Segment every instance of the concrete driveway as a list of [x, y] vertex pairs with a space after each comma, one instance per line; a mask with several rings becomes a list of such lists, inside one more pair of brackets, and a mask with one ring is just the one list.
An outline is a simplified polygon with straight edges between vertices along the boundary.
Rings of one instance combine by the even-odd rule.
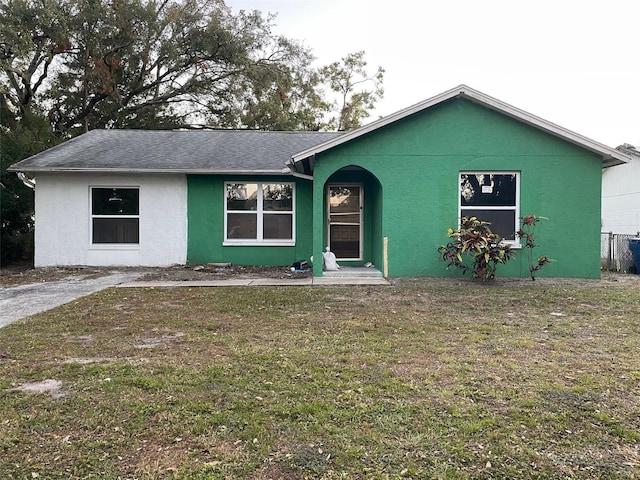
[[45, 311], [98, 291], [123, 283], [132, 281], [140, 277], [144, 272], [127, 271], [123, 272], [114, 271], [105, 276], [97, 278], [89, 278], [85, 275], [73, 275], [58, 281], [47, 282], [0, 289], [0, 328], [20, 319]]

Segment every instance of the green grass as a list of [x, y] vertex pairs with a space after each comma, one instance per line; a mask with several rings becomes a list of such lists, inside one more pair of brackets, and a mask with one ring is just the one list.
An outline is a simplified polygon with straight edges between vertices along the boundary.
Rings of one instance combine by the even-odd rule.
[[[2, 478], [50, 478], [321, 479], [636, 478], [640, 475], [640, 281], [604, 287], [585, 286], [442, 284], [423, 280], [386, 287], [311, 288], [271, 287], [196, 289], [110, 289], [0, 329], [0, 470]], [[15, 391], [15, 386], [47, 379], [62, 380], [63, 397]]]

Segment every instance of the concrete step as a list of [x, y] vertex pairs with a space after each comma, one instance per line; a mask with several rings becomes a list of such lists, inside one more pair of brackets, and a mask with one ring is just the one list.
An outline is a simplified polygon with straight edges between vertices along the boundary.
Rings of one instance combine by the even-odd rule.
[[339, 270], [335, 271], [323, 271], [323, 277], [336, 278], [383, 278], [382, 273], [374, 267], [363, 267], [345, 266], [341, 266]]

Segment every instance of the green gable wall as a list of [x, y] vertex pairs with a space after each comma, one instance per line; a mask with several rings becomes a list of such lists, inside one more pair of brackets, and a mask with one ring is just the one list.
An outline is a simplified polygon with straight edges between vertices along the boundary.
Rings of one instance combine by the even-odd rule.
[[[187, 175], [188, 193], [188, 228], [187, 263], [194, 264], [227, 262], [237, 265], [281, 266], [289, 265], [298, 260], [309, 259], [312, 249], [312, 203], [312, 183], [307, 180], [294, 179], [290, 176], [282, 177], [267, 176], [263, 177], [246, 176]], [[225, 182], [252, 182], [250, 181], [273, 182], [295, 182], [296, 222], [296, 246], [223, 246], [224, 236], [224, 209], [225, 195], [224, 186]]]
[[[545, 255], [557, 261], [546, 266], [537, 276], [600, 278], [600, 194], [602, 159], [595, 154], [523, 123], [464, 99], [453, 99], [391, 124], [318, 155], [315, 161], [313, 203], [313, 253], [318, 259], [326, 242], [325, 202], [324, 198], [326, 183], [334, 180], [342, 168], [357, 166], [364, 169], [379, 182], [378, 198], [364, 208], [380, 208], [380, 223], [367, 232], [365, 247], [377, 266], [382, 267], [382, 237], [388, 237], [388, 272], [390, 277], [459, 275], [457, 271], [446, 271], [437, 251], [438, 246], [447, 242], [446, 229], [458, 225], [459, 171], [516, 171], [520, 173], [520, 216], [533, 214], [549, 217], [537, 227], [536, 240], [540, 246], [533, 255]], [[528, 265], [524, 251], [518, 250], [518, 257], [499, 269], [498, 274], [504, 277], [528, 277]], [[314, 274], [321, 275], [321, 265], [315, 265]]]

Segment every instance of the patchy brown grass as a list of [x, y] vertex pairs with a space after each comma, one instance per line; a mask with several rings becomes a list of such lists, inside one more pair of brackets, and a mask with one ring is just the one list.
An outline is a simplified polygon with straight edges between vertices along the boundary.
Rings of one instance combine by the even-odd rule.
[[22, 285], [48, 282], [61, 280], [70, 277], [97, 278], [108, 275], [111, 269], [99, 267], [61, 267], [39, 268], [33, 268], [23, 265], [5, 267], [0, 270], [0, 288], [8, 288]]
[[[397, 281], [390, 287], [239, 287], [204, 289], [110, 289], [0, 329], [0, 470], [6, 478], [241, 478], [256, 479], [345, 478], [380, 479], [403, 478], [637, 478], [640, 465], [640, 277], [622, 276], [595, 281], [515, 282], [485, 285], [465, 280], [416, 279]], [[64, 396], [15, 390], [22, 385], [49, 379], [60, 381]]]

